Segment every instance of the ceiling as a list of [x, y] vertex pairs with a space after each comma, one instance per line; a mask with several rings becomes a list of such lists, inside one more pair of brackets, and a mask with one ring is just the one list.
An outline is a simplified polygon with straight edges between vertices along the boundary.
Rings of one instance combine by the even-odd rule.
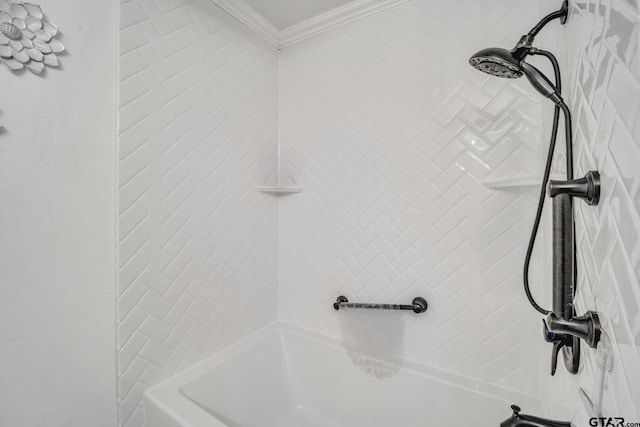
[[322, 14], [328, 11], [345, 5], [353, 2], [355, 0], [245, 0], [243, 1], [279, 30], [283, 30], [297, 24]]

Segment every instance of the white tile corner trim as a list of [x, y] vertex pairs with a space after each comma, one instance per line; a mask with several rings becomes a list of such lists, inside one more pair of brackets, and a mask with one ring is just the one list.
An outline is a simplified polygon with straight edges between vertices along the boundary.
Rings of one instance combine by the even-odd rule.
[[383, 11], [403, 4], [414, 0], [355, 0], [343, 6], [335, 8], [319, 15], [287, 28], [279, 30], [242, 0], [211, 0], [221, 8], [257, 33], [275, 47], [281, 49], [312, 37]]

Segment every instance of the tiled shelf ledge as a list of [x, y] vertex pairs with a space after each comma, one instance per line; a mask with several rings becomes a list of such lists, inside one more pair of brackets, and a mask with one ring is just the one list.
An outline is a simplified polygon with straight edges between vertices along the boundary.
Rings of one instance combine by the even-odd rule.
[[277, 186], [257, 186], [256, 189], [261, 192], [272, 195], [277, 196], [292, 194], [303, 192], [303, 188], [299, 187]]
[[521, 177], [502, 179], [485, 180], [482, 183], [485, 187], [498, 190], [503, 189], [534, 188], [540, 188], [542, 181], [542, 176], [524, 176]]

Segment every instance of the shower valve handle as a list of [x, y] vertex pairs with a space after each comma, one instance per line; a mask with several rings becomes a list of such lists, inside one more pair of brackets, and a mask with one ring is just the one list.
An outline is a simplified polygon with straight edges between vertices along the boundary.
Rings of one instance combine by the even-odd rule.
[[557, 341], [553, 343], [551, 358], [551, 375], [554, 376], [557, 368], [558, 357], [561, 349], [565, 345], [564, 340], [560, 341]]
[[550, 313], [547, 318], [547, 324], [550, 331], [556, 331], [564, 336], [574, 336], [582, 340], [592, 348], [596, 348], [601, 336], [601, 325], [598, 314], [592, 311], [588, 311], [582, 316], [574, 316], [569, 320], [557, 317], [554, 313]]
[[553, 332], [549, 331], [546, 323], [543, 319], [543, 334], [545, 341], [553, 344], [552, 352], [551, 357], [551, 373], [552, 377], [555, 374], [557, 367], [558, 356], [562, 347], [564, 347], [566, 341], [566, 337], [564, 334], [560, 334]]
[[543, 327], [543, 336], [545, 341], [551, 343], [562, 341], [564, 337], [562, 334], [558, 334], [549, 330], [545, 321], [543, 320], [542, 319]]

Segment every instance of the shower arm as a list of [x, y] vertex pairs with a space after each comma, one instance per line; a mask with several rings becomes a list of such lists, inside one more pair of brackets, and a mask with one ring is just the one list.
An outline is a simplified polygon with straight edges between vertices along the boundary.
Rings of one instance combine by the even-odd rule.
[[524, 59], [532, 47], [533, 41], [538, 34], [547, 24], [556, 19], [560, 19], [561, 24], [565, 24], [567, 22], [569, 5], [568, 0], [564, 0], [561, 9], [558, 10], [549, 14], [540, 20], [527, 34], [523, 35], [515, 47], [516, 55], [520, 57], [520, 59]]
[[560, 19], [561, 24], [565, 24], [567, 20], [568, 16], [568, 0], [565, 0], [559, 10], [551, 13], [546, 16], [540, 20], [538, 24], [528, 33], [529, 36], [534, 37], [544, 28], [547, 24], [555, 19]]

